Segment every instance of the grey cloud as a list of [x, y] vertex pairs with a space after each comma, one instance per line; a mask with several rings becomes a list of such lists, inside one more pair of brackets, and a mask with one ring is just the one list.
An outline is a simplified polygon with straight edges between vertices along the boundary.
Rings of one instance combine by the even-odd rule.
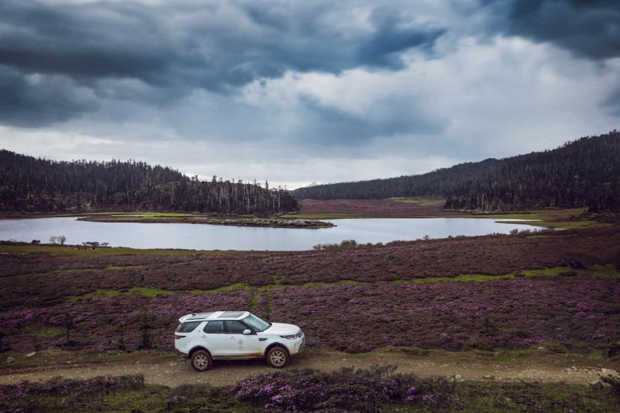
[[616, 117], [620, 117], [620, 84], [615, 86], [609, 94], [602, 100], [601, 105], [602, 109], [608, 114]]
[[[163, 89], [172, 100], [199, 88], [226, 94], [259, 78], [278, 78], [288, 70], [304, 72], [318, 71], [338, 74], [345, 70], [365, 66], [387, 69], [401, 68], [400, 56], [404, 51], [417, 47], [428, 49], [443, 32], [437, 28], [412, 25], [398, 17], [400, 10], [386, 8], [374, 13], [370, 23], [373, 30], [351, 29], [345, 34], [331, 23], [326, 23], [326, 16], [332, 11], [328, 2], [315, 7], [296, 6], [286, 2], [268, 1], [205, 3], [177, 2], [157, 6], [126, 2], [50, 5], [39, 1], [5, 0], [0, 5], [0, 64], [11, 67], [23, 75], [36, 74], [64, 76], [80, 87], [90, 88], [100, 99], [130, 97], [123, 89], [126, 79], [137, 80], [152, 88]], [[163, 104], [162, 94], [141, 91], [132, 97], [150, 105]], [[61, 121], [69, 117], [70, 105], [57, 120]], [[14, 95], [26, 89], [13, 88]], [[83, 111], [76, 107], [76, 115]]]
[[[159, 29], [143, 10], [117, 4], [103, 6], [108, 9], [99, 14], [93, 5], [83, 5], [56, 7], [33, 2], [9, 1], [0, 5], [0, 15], [3, 26], [0, 30], [0, 63], [13, 66], [27, 73], [51, 73], [72, 76], [81, 79], [108, 77], [131, 77], [140, 78], [151, 83], [160, 83], [171, 62], [177, 60], [171, 47], [167, 45], [164, 36], [158, 33]], [[150, 27], [154, 30], [134, 30], [138, 27]]]
[[313, 145], [324, 146], [333, 146], [356, 147], [368, 145], [375, 138], [414, 134], [432, 134], [441, 132], [445, 125], [439, 118], [423, 111], [422, 106], [416, 99], [410, 96], [406, 97], [395, 96], [388, 100], [374, 102], [371, 108], [363, 113], [356, 114], [325, 105], [308, 96], [304, 96], [300, 99], [306, 111], [308, 120], [304, 125], [303, 130], [298, 131], [296, 138]]
[[513, 35], [521, 36], [539, 42], [549, 42], [566, 49], [582, 57], [597, 60], [616, 57], [620, 57], [620, 2], [616, 0], [513, 0], [509, 1], [485, 0], [482, 4], [486, 4], [493, 13], [495, 30]]
[[390, 9], [382, 9], [374, 12], [371, 19], [375, 26], [376, 30], [369, 40], [361, 45], [359, 52], [360, 60], [369, 66], [388, 67], [395, 69], [399, 69], [403, 67], [402, 61], [400, 57], [400, 52], [416, 47], [427, 49], [434, 44], [435, 40], [445, 33], [445, 29], [433, 28], [428, 28], [422, 29], [408, 26], [409, 22], [404, 18], [394, 14]]
[[67, 120], [97, 109], [97, 102], [88, 91], [78, 87], [69, 79], [59, 76], [41, 76], [37, 75], [28, 77], [14, 69], [0, 64], [0, 122], [10, 125], [21, 126], [43, 126], [61, 120]]

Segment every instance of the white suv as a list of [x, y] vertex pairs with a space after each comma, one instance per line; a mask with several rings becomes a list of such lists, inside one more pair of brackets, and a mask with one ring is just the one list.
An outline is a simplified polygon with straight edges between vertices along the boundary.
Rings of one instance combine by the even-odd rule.
[[179, 319], [180, 323], [175, 332], [175, 349], [182, 355], [190, 358], [192, 367], [197, 371], [201, 372], [210, 369], [213, 359], [240, 359], [265, 358], [271, 367], [284, 368], [289, 362], [290, 358], [301, 351], [305, 343], [305, 336], [299, 327], [291, 324], [269, 323], [248, 312], [236, 311], [216, 311], [218, 312], [196, 313], [183, 316]]

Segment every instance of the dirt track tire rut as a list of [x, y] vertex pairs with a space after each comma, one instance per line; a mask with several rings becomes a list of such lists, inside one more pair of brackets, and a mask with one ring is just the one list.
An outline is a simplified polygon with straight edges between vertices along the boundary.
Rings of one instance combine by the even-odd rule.
[[[463, 380], [490, 380], [504, 382], [524, 381], [529, 382], [561, 382], [584, 385], [596, 380], [603, 374], [613, 373], [614, 370], [602, 367], [600, 363], [590, 366], [571, 366], [571, 359], [553, 358], [542, 360], [512, 361], [498, 361], [491, 359], [477, 360], [465, 357], [461, 359], [457, 355], [449, 357], [427, 356], [416, 357], [400, 353], [371, 353], [363, 355], [353, 355], [331, 351], [317, 353], [308, 353], [292, 358], [285, 370], [302, 369], [308, 368], [324, 371], [331, 371], [344, 367], [367, 368], [373, 365], [381, 365], [392, 364], [398, 366], [398, 373], [413, 373], [423, 376], [442, 376], [452, 378], [459, 374]], [[117, 376], [132, 374], [144, 374], [146, 383], [175, 387], [185, 384], [207, 384], [215, 386], [223, 386], [232, 385], [247, 377], [275, 371], [263, 360], [239, 361], [214, 361], [210, 369], [202, 373], [198, 373], [193, 370], [188, 360], [179, 359], [174, 361], [156, 362], [130, 362], [102, 364], [98, 363], [69, 366], [50, 366], [26, 370], [0, 371], [0, 384], [15, 384], [24, 380], [33, 381], [47, 380], [56, 376], [62, 376], [68, 378], [88, 378], [107, 375]]]

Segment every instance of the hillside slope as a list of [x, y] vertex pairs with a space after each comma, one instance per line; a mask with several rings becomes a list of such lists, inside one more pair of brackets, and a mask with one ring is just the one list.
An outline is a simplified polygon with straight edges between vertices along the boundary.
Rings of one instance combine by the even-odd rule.
[[560, 207], [564, 208], [589, 207], [593, 210], [618, 210], [620, 206], [620, 132], [615, 130], [607, 134], [593, 137], [585, 137], [568, 143], [556, 149], [501, 159], [489, 159], [479, 162], [462, 164], [424, 174], [385, 179], [323, 185], [298, 189], [294, 193], [298, 199], [383, 199], [393, 197], [405, 197], [434, 195], [448, 198], [445, 207], [449, 209], [514, 210], [533, 208]]
[[19, 212], [145, 211], [170, 211], [211, 212], [229, 214], [252, 214], [269, 215], [275, 213], [297, 210], [297, 201], [286, 191], [265, 189], [255, 184], [248, 184], [214, 179], [210, 182], [199, 181], [197, 177], [190, 178], [177, 171], [167, 167], [149, 165], [143, 162], [129, 161], [94, 162], [81, 161], [59, 162], [22, 155], [0, 149], [0, 211]]

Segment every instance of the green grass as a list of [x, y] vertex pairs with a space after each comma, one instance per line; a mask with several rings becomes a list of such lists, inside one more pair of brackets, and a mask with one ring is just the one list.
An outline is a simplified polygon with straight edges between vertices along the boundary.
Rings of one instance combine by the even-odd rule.
[[[574, 209], [548, 210], [537, 210], [522, 214], [502, 214], [478, 215], [472, 214], [467, 216], [474, 217], [479, 216], [498, 220], [499, 223], [519, 224], [537, 226], [543, 226], [547, 228], [567, 229], [580, 228], [595, 226], [600, 226], [605, 225], [592, 220], [582, 219], [575, 220], [571, 218], [580, 216], [587, 210], [584, 208], [578, 208]], [[502, 221], [502, 219], [516, 219], [520, 221]]]
[[441, 199], [432, 199], [421, 197], [393, 197], [388, 199], [391, 201], [424, 206], [441, 205], [445, 204], [445, 200]]
[[139, 269], [145, 267], [142, 265], [130, 265], [120, 266], [114, 265], [110, 265], [106, 267], [105, 270], [118, 271], [124, 270], [127, 269]]
[[[445, 395], [439, 395], [439, 401], [429, 405], [419, 401], [414, 404], [389, 404], [376, 411], [395, 412], [434, 412], [493, 413], [538, 411], [551, 412], [583, 412], [612, 413], [617, 412], [619, 398], [610, 388], [596, 389], [584, 386], [561, 383], [512, 383], [467, 381], [455, 384], [454, 390]], [[135, 412], [192, 412], [196, 411], [213, 412], [236, 412], [240, 413], [264, 411], [264, 406], [235, 400], [231, 387], [213, 387], [206, 385], [188, 385], [175, 388], [148, 384], [137, 388], [112, 391], [103, 388], [97, 393], [78, 396], [60, 396], [45, 392], [31, 393], [21, 397], [11, 396], [13, 406], [6, 405], [8, 401], [0, 401], [3, 407], [11, 411], [43, 411], [64, 412], [89, 411], [130, 413]], [[347, 389], [342, 389], [342, 397], [346, 397]]]
[[[603, 224], [596, 221], [580, 218], [576, 219], [573, 217], [579, 217], [587, 210], [584, 208], [572, 208], [574, 209], [542, 210], [537, 210], [521, 213], [469, 213], [457, 211], [442, 210], [437, 212], [421, 211], [412, 211], [402, 214], [384, 216], [384, 218], [401, 218], [405, 217], [414, 218], [470, 218], [493, 219], [501, 223], [529, 225], [548, 228], [567, 229], [581, 228], [595, 226], [604, 226], [609, 224]], [[288, 215], [284, 215], [285, 218], [316, 219], [363, 218], [370, 218], [370, 216], [366, 217], [361, 213], [333, 213]], [[431, 206], [444, 202], [440, 200], [429, 199], [419, 197], [421, 198], [389, 198], [390, 201], [414, 204], [422, 206]], [[520, 221], [503, 221], [501, 220], [515, 219]], [[373, 218], [381, 218], [380, 214], [372, 217]]]
[[334, 214], [326, 213], [322, 214], [285, 214], [280, 217], [290, 219], [304, 219], [311, 220], [332, 219], [341, 219], [358, 218], [362, 218], [362, 214], [340, 213], [332, 213]]
[[194, 290], [190, 290], [189, 293], [194, 294], [204, 294], [222, 292], [227, 292], [241, 290], [254, 290], [258, 288], [245, 283], [236, 283], [234, 284], [228, 285], [208, 290], [200, 290], [196, 289]]
[[145, 297], [156, 297], [160, 295], [170, 295], [175, 293], [177, 291], [166, 290], [157, 288], [145, 287], [135, 287], [125, 290], [113, 290], [105, 289], [99, 290], [79, 296], [70, 296], [66, 298], [67, 301], [72, 302], [98, 297], [115, 297], [125, 295], [137, 295]]
[[[64, 269], [56, 270], [45, 272], [20, 274], [15, 276], [19, 277], [36, 276], [56, 274], [63, 273], [79, 273], [96, 271], [101, 270], [98, 268], [76, 268], [72, 269]], [[109, 265], [102, 270], [119, 271], [127, 269], [139, 269], [145, 267], [142, 265], [129, 265], [121, 266]]]
[[254, 312], [256, 308], [257, 303], [262, 294], [261, 292], [257, 292], [252, 299], [249, 309], [250, 312]]
[[64, 333], [65, 329], [61, 327], [55, 326], [50, 326], [39, 323], [34, 323], [36, 324], [32, 324], [25, 328], [26, 331], [31, 334], [38, 337], [55, 337], [60, 335]]
[[[201, 294], [209, 294], [222, 292], [243, 291], [256, 291], [255, 301], [262, 292], [267, 292], [274, 289], [297, 287], [300, 285], [289, 285], [281, 283], [282, 277], [274, 276], [274, 284], [259, 286], [255, 286], [245, 283], [237, 283], [207, 290], [169, 290], [147, 287], [136, 287], [126, 290], [99, 290], [79, 296], [70, 296], [65, 299], [71, 302], [96, 297], [114, 297], [122, 295], [140, 295], [146, 297], [155, 297], [161, 295], [168, 295], [180, 293]], [[464, 274], [453, 277], [434, 277], [380, 281], [370, 283], [351, 280], [343, 280], [336, 282], [309, 282], [300, 286], [313, 286], [317, 287], [335, 285], [382, 284], [421, 284], [443, 282], [483, 282], [521, 278], [514, 273], [500, 275]], [[523, 277], [558, 276], [563, 273], [572, 273], [576, 276], [584, 276], [613, 278], [620, 277], [620, 271], [611, 265], [595, 265], [585, 270], [573, 269], [569, 267], [561, 266], [543, 269], [534, 269], [520, 271]]]
[[[245, 215], [224, 217], [214, 217], [206, 215], [192, 215], [170, 214], [166, 215], [152, 214], [145, 214], [141, 215], [133, 216], [125, 215], [127, 216], [86, 217], [80, 221], [103, 222], [132, 223], [178, 223], [201, 224], [222, 224], [231, 225], [230, 223], [225, 223], [226, 220], [231, 219], [238, 220], [238, 222], [232, 225], [247, 226], [251, 226], [254, 221], [262, 220], [265, 218], [259, 218]], [[286, 222], [291, 218], [302, 218], [298, 216], [287, 216], [281, 219], [269, 218], [272, 222], [265, 226], [274, 227], [286, 227]], [[324, 222], [322, 225], [304, 226], [298, 228], [315, 229], [330, 227], [332, 226]], [[282, 226], [277, 221], [285, 221]]]
[[179, 213], [151, 212], [144, 212], [140, 213], [144, 216], [161, 217], [187, 217], [202, 216], [199, 214]]
[[120, 247], [100, 247], [95, 249], [79, 248], [75, 246], [27, 245], [21, 244], [19, 245], [0, 245], [0, 253], [2, 252], [16, 255], [35, 254], [49, 254], [50, 256], [67, 257], [90, 257], [103, 256], [126, 255], [223, 255], [241, 253], [244, 251], [228, 250], [193, 250], [171, 249], [136, 249]]

